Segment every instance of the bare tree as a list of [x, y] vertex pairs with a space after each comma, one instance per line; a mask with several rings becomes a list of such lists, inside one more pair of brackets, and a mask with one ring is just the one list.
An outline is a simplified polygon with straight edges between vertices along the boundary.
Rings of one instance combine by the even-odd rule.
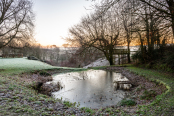
[[69, 40], [70, 41], [83, 48], [84, 48], [84, 50], [92, 47], [97, 49], [101, 51], [105, 56], [108, 61], [109, 61], [110, 65], [112, 65], [114, 64], [113, 59], [113, 50], [115, 46], [119, 44], [118, 42], [119, 36], [119, 18], [115, 15], [119, 15], [117, 13], [113, 13], [111, 8], [111, 10], [108, 10], [107, 13], [99, 18], [96, 19], [96, 15], [95, 13], [87, 16], [83, 18], [81, 23], [71, 28], [69, 31], [72, 36]]
[[145, 64], [146, 60], [148, 62], [153, 60], [156, 56], [154, 54], [154, 49], [156, 49], [160, 48], [163, 40], [163, 43], [166, 39], [166, 36], [169, 36], [171, 29], [169, 29], [170, 25], [167, 26], [168, 22], [169, 23], [165, 18], [165, 17], [158, 16], [158, 14], [159, 12], [155, 9], [152, 8], [146, 4], [141, 4], [140, 9], [134, 12], [134, 14], [136, 17], [135, 22], [136, 20], [136, 22], [133, 29], [132, 28], [132, 32], [136, 32], [133, 34], [137, 35], [136, 38], [138, 38], [140, 43], [141, 53], [142, 60]]
[[173, 34], [172, 43], [173, 45], [174, 33], [174, 1], [172, 0], [139, 0], [142, 2], [148, 5], [158, 11], [159, 11], [159, 12], [158, 16], [162, 17], [166, 17], [164, 18], [167, 19], [171, 22], [167, 25], [171, 25], [172, 30]]
[[130, 57], [130, 46], [132, 39], [132, 29], [133, 23], [132, 18], [133, 20], [133, 15], [131, 14], [133, 14], [131, 9], [133, 8], [131, 7], [134, 7], [132, 3], [133, 2], [127, 2], [123, 5], [122, 6], [121, 16], [123, 31], [124, 29], [123, 33], [124, 37], [123, 35], [123, 39], [126, 39], [128, 53], [127, 55], [128, 59], [128, 63], [129, 63], [131, 62]]
[[4, 47], [10, 44], [14, 43], [20, 46], [23, 45], [24, 45], [30, 41], [32, 37], [31, 38], [34, 25], [33, 23], [34, 19], [34, 15], [32, 11], [32, 4], [30, 0], [1, 0], [0, 3], [0, 40], [1, 44], [0, 48]]
[[[172, 40], [172, 44], [173, 44], [174, 34], [174, 1], [172, 0], [101, 0], [101, 2], [99, 3], [95, 3], [95, 9], [96, 9], [100, 12], [99, 15], [99, 16], [104, 15], [107, 11], [108, 10], [113, 7], [115, 6], [113, 5], [123, 2], [135, 2], [139, 1], [141, 2], [140, 4], [141, 6], [143, 2], [144, 4], [142, 5], [147, 5], [156, 10], [157, 11], [159, 12], [154, 15], [156, 15], [160, 17], [162, 17], [169, 21], [168, 25], [167, 23], [167, 28], [169, 24], [172, 29], [173, 36]], [[97, 0], [93, 0], [91, 1], [95, 1]], [[121, 7], [123, 6], [121, 5], [120, 5]], [[133, 7], [132, 9], [134, 9]]]

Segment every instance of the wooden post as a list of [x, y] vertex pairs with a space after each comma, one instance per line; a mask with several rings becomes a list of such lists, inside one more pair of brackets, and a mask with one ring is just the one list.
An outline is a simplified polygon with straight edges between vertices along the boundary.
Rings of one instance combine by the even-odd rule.
[[123, 51], [121, 51], [121, 55], [122, 63], [123, 66], [123, 62], [124, 56], [123, 55]]

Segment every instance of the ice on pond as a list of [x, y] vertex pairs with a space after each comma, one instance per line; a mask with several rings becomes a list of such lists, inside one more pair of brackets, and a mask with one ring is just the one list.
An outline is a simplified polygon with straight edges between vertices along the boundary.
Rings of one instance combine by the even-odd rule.
[[89, 71], [76, 72], [63, 74], [55, 75], [53, 77], [53, 81], [54, 83], [59, 82], [63, 85], [63, 88], [61, 90], [52, 93], [55, 98], [57, 98], [72, 102], [80, 103], [80, 107], [87, 107], [94, 108], [99, 108], [108, 106], [115, 105], [119, 102], [125, 97], [128, 92], [126, 91], [121, 90], [117, 88], [115, 81], [128, 81], [128, 80], [125, 76], [123, 79], [123, 76], [119, 73], [106, 71], [100, 70], [87, 70]]

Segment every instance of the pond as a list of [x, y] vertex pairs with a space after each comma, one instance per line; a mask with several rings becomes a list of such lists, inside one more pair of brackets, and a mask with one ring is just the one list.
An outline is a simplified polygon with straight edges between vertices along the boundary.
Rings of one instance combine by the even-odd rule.
[[[121, 73], [105, 71], [101, 70], [87, 70], [89, 71], [75, 72], [70, 73], [55, 75], [54, 74], [53, 79], [52, 83], [55, 83], [60, 82], [63, 88], [60, 90], [56, 92], [53, 92], [52, 95], [56, 98], [58, 98], [67, 101], [73, 102], [80, 103], [80, 107], [88, 107], [94, 109], [102, 108], [103, 107], [115, 105], [123, 99], [128, 93], [128, 91], [124, 91], [120, 89], [117, 89], [122, 86], [120, 85], [118, 85], [117, 81], [121, 82], [125, 82], [129, 80], [128, 79], [122, 75], [121, 74]], [[123, 85], [127, 87], [127, 83]]]

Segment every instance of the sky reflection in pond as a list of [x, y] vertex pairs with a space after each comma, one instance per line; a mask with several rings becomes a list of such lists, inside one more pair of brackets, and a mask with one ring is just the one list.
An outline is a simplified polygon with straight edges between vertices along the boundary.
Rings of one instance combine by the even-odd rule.
[[101, 70], [87, 70], [89, 71], [77, 72], [62, 74], [53, 76], [53, 82], [61, 82], [61, 83], [63, 86], [64, 87], [60, 90], [51, 94], [53, 94], [55, 98], [57, 98], [72, 102], [80, 103], [80, 107], [89, 107], [94, 109], [108, 106], [115, 105], [124, 98], [124, 96], [128, 93], [125, 91], [119, 90], [115, 90], [115, 88], [113, 83], [116, 79], [117, 80], [121, 79], [125, 81], [128, 79], [124, 77], [119, 73], [105, 71]]

